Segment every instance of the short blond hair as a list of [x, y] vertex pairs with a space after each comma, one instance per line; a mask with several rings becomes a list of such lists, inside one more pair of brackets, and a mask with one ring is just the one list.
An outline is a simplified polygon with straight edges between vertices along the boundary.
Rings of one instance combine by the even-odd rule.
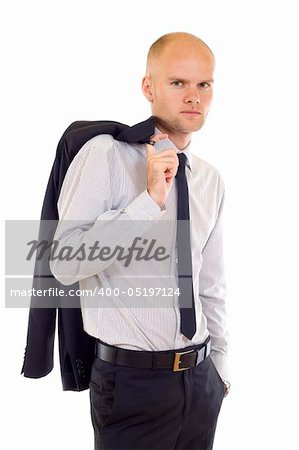
[[185, 32], [174, 32], [168, 33], [163, 35], [156, 40], [150, 47], [147, 55], [146, 66], [146, 72], [148, 76], [151, 62], [159, 57], [167, 45], [176, 40], [180, 40], [184, 42], [194, 42], [195, 44], [199, 44], [207, 49], [211, 54], [211, 55], [215, 61], [214, 54], [208, 45], [201, 39], [197, 36], [193, 34]]

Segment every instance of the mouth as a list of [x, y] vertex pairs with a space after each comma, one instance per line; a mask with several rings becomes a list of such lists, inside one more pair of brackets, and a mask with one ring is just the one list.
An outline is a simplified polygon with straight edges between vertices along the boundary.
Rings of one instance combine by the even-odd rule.
[[200, 115], [201, 113], [197, 111], [183, 111], [180, 113], [184, 114], [193, 115]]

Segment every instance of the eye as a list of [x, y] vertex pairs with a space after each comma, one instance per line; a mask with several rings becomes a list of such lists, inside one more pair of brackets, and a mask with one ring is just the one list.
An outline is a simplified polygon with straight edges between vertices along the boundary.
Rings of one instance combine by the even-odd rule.
[[208, 89], [211, 85], [212, 84], [207, 82], [203, 82], [199, 84], [201, 88], [202, 87], [204, 89]]
[[183, 85], [182, 81], [176, 80], [171, 83], [171, 84], [176, 86], [180, 86]]

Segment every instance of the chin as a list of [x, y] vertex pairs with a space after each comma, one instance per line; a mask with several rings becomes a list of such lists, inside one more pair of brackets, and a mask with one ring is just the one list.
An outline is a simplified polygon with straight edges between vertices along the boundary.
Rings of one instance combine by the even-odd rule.
[[173, 122], [177, 124], [179, 128], [188, 130], [192, 131], [196, 131], [198, 130], [204, 125], [205, 119], [202, 114], [198, 117], [194, 118], [195, 117], [191, 118], [178, 117], [177, 120], [173, 120], [175, 121]]
[[167, 133], [167, 131], [173, 131], [183, 133], [190, 133], [198, 131], [203, 126], [205, 121], [203, 117], [201, 115], [200, 122], [195, 123], [191, 123], [191, 121], [187, 120], [182, 120], [182, 118], [175, 118], [171, 120], [164, 119], [160, 116], [156, 115], [157, 119], [157, 123], [163, 125], [163, 126]]
[[195, 132], [201, 129], [204, 124], [204, 121], [199, 122], [201, 123], [194, 124], [196, 123], [192, 124], [188, 123], [189, 124], [181, 123], [177, 130], [185, 133], [188, 133]]

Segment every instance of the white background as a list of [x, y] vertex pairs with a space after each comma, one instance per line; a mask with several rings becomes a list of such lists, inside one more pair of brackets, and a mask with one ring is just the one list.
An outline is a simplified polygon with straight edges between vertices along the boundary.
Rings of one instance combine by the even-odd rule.
[[[206, 125], [192, 137], [197, 155], [217, 166], [226, 183], [225, 241], [229, 323], [231, 342], [230, 358], [232, 391], [224, 401], [219, 418], [214, 450], [294, 450], [298, 448], [298, 268], [297, 264], [298, 252], [298, 141], [296, 128], [298, 124], [298, 9], [295, 1], [151, 1], [7, 1], [2, 4], [2, 127], [1, 149], [3, 192], [2, 211], [6, 219], [38, 219], [48, 178], [59, 138], [66, 127], [74, 120], [115, 120], [132, 125], [151, 116], [150, 108], [141, 91], [141, 80], [145, 70], [146, 53], [151, 43], [163, 34], [173, 31], [189, 31], [204, 39], [216, 55], [214, 99]], [[3, 449], [8, 450], [87, 450], [93, 448], [93, 432], [90, 419], [88, 392], [62, 392], [57, 349], [54, 369], [47, 377], [35, 380], [20, 375], [26, 338], [28, 309], [3, 309], [1, 332], [2, 402]]]

